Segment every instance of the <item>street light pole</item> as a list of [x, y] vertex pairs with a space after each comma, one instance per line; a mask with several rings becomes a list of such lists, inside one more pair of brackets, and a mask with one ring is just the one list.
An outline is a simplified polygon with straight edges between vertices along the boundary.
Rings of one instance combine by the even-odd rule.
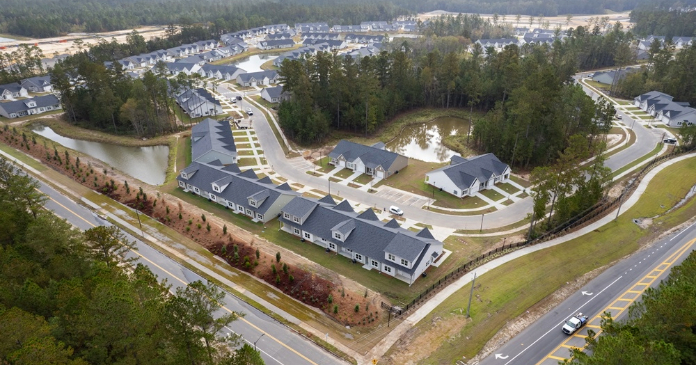
[[259, 340], [266, 334], [264, 333], [262, 333], [260, 337], [255, 341], [254, 342], [254, 348], [256, 352], [257, 350], [257, 345], [256, 345]]
[[476, 273], [474, 273], [474, 277], [472, 281], [472, 285], [470, 295], [469, 302], [468, 300], [467, 315], [466, 313], [467, 318], [470, 318], [470, 311], [471, 301], [473, 296], [473, 292], [475, 285]]
[[482, 231], [483, 222], [485, 214], [486, 213], [483, 213], [482, 216], [480, 230], [480, 234]]
[[139, 217], [139, 213], [138, 209], [135, 209], [136, 214], [139, 224], [141, 232], [141, 236], [145, 237], [144, 236], [144, 235], [142, 227], [141, 221]]

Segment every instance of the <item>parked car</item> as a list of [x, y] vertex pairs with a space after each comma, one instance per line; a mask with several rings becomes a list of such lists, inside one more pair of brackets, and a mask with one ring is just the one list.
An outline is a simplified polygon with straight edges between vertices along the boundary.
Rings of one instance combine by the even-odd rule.
[[253, 111], [249, 108], [248, 107], [246, 111], [249, 116], [252, 116], [253, 115]]
[[617, 114], [616, 117], [616, 119], [621, 120], [622, 118], [622, 116]]
[[401, 209], [396, 206], [390, 206], [389, 208], [389, 212], [395, 215], [402, 216], [404, 213]]
[[240, 95], [236, 96], [237, 101], [238, 100], [242, 100], [242, 96], [238, 96]]
[[668, 144], [676, 144], [677, 142], [677, 140], [673, 138], [668, 138], [664, 139], [663, 143]]
[[236, 99], [237, 98], [233, 97], [230, 99], [231, 103], [236, 103]]

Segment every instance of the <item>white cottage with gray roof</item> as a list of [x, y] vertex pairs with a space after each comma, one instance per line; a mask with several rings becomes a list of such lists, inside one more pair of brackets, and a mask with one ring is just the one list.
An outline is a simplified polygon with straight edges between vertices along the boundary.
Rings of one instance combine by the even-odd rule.
[[377, 178], [384, 179], [400, 171], [408, 165], [408, 158], [393, 152], [386, 150], [384, 143], [380, 142], [371, 146], [366, 146], [342, 139], [328, 155], [330, 158], [330, 163], [338, 167], [347, 168], [351, 170], [373, 176]]
[[58, 98], [52, 94], [43, 96], [39, 96], [32, 98], [0, 103], [0, 115], [6, 118], [15, 118], [30, 115], [34, 115], [61, 109], [61, 104]]
[[497, 183], [504, 183], [508, 181], [510, 176], [511, 171], [509, 166], [501, 161], [494, 155], [490, 153], [488, 154], [465, 158], [456, 155], [452, 157], [449, 165], [433, 171], [426, 173], [425, 182], [441, 190], [461, 198], [465, 196], [474, 196], [479, 190], [490, 189]]
[[318, 200], [298, 196], [282, 208], [280, 220], [284, 231], [325, 248], [329, 252], [334, 252], [361, 264], [363, 268], [392, 276], [410, 285], [432, 265], [443, 254], [443, 244], [434, 238], [427, 227], [417, 233], [401, 228], [394, 219], [384, 224], [371, 209], [357, 214], [346, 200], [337, 205], [330, 195]]

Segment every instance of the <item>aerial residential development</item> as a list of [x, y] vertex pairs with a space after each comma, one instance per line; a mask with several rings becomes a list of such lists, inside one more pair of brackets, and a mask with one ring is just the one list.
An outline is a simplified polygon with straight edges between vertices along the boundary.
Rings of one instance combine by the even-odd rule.
[[694, 357], [683, 324], [694, 323], [693, 265], [696, 234], [696, 94], [695, 7], [679, 2], [645, 5], [541, 0], [536, 3], [419, 1], [269, 2], [259, 3], [169, 0], [166, 7], [150, 2], [83, 0], [56, 2], [27, 0], [3, 4], [0, 29], [0, 238], [0, 363], [285, 364], [338, 364], [577, 365], [627, 363], [682, 365]]

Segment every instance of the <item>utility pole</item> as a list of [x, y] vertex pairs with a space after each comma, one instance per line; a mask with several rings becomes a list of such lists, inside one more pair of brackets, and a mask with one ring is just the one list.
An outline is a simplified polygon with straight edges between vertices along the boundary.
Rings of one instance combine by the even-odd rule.
[[472, 281], [472, 283], [469, 301], [468, 300], [467, 315], [466, 313], [467, 318], [470, 318], [470, 308], [473, 295], [473, 291], [475, 286], [476, 273], [474, 271], [474, 277]]
[[145, 237], [144, 236], [144, 235], [142, 227], [141, 221], [139, 217], [139, 213], [138, 209], [135, 209], [136, 214], [139, 224], [141, 232], [141, 236]]
[[483, 213], [482, 216], [480, 230], [480, 234], [482, 231], [483, 222], [485, 214], [486, 213]]
[[619, 207], [618, 207], [616, 216], [614, 220], [615, 221], [617, 220], [620, 213], [620, 210], [623, 203], [623, 193], [622, 193], [619, 198]]

